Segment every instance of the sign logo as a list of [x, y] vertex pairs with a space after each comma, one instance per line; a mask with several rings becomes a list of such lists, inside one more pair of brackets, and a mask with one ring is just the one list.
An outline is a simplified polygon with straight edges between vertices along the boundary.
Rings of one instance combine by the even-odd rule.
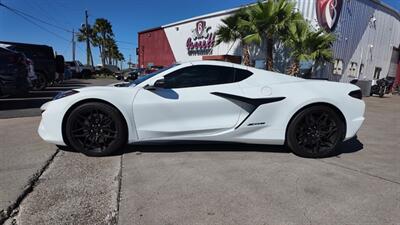
[[334, 30], [337, 24], [342, 8], [343, 0], [317, 0], [316, 3], [316, 10], [318, 22], [320, 26], [328, 32], [330, 32]]
[[211, 32], [211, 26], [207, 26], [206, 22], [204, 21], [197, 21], [195, 29], [192, 30], [192, 36], [187, 39], [186, 45], [188, 52], [189, 55], [208, 55], [212, 54], [212, 50], [215, 45], [215, 41], [216, 35], [214, 32]]

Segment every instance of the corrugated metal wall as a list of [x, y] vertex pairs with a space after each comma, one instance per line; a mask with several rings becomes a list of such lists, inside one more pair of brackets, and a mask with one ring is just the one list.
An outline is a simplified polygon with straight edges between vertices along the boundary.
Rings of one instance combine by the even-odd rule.
[[[340, 77], [332, 74], [331, 65], [324, 70], [331, 80], [339, 80], [343, 82], [347, 82], [359, 76], [359, 68], [362, 63], [364, 66], [364, 73], [358, 78], [372, 80], [376, 66], [382, 68], [381, 78], [387, 75], [390, 63], [390, 59], [392, 55], [393, 48], [400, 46], [400, 21], [392, 12], [384, 7], [369, 0], [344, 0], [342, 10], [335, 33], [337, 38], [333, 46], [334, 54], [335, 58], [343, 60], [344, 64], [343, 73]], [[352, 62], [357, 63], [356, 76], [350, 76], [350, 68]]]

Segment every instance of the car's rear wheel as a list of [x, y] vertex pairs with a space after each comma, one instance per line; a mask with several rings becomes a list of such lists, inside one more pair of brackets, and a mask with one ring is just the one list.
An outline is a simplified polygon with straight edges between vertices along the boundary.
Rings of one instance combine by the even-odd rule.
[[126, 125], [122, 116], [117, 109], [109, 105], [102, 103], [94, 102], [92, 103], [86, 103], [79, 106], [73, 110], [66, 121], [65, 134], [68, 142], [72, 148], [85, 154], [91, 156], [102, 156], [109, 155], [118, 150], [126, 144], [127, 136], [127, 130]]
[[320, 105], [322, 106], [313, 106], [305, 109], [300, 112], [294, 117], [289, 125], [287, 133], [287, 146], [296, 154], [303, 157], [314, 158], [319, 158], [329, 156], [335, 152], [337, 146], [343, 139], [345, 135], [345, 125], [338, 113], [329, 107]]

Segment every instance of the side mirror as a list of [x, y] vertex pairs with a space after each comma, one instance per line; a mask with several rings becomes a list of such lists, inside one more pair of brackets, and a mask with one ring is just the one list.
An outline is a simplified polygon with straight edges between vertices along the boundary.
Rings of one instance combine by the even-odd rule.
[[165, 86], [165, 82], [163, 78], [161, 79], [160, 79], [156, 81], [155, 81], [154, 85], [148, 85], [144, 87], [147, 91], [148, 90], [152, 91], [157, 89], [158, 88], [164, 88]]
[[164, 88], [165, 86], [165, 81], [162, 77], [162, 79], [160, 79], [156, 81], [155, 80], [154, 87], [159, 88]]

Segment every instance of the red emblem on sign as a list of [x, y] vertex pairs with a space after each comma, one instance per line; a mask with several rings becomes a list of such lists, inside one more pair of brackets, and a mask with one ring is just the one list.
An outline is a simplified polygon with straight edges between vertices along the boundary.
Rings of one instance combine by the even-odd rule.
[[196, 23], [196, 33], [198, 37], [201, 37], [202, 36], [206, 26], [206, 22], [204, 21], [200, 21]]
[[340, 13], [341, 13], [343, 0], [317, 0], [316, 3], [316, 9], [317, 17], [319, 25], [323, 28], [328, 32], [330, 32], [334, 30], [336, 26], [339, 19]]
[[216, 36], [215, 33], [211, 32], [211, 27], [206, 25], [206, 21], [198, 21], [196, 24], [195, 28], [192, 32], [192, 36], [187, 39], [186, 46], [188, 50], [189, 55], [207, 55], [212, 53], [212, 50], [215, 44], [215, 40]]

